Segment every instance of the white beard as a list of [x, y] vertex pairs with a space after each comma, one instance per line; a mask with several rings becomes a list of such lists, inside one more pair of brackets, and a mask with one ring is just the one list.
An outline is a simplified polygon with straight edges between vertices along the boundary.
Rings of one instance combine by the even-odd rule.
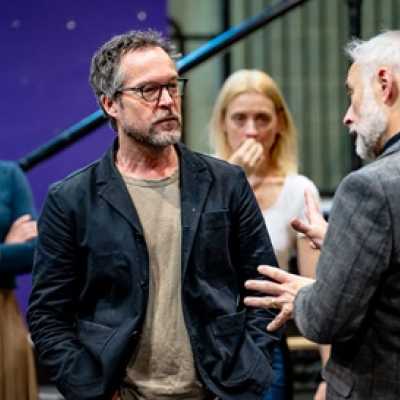
[[375, 99], [370, 85], [366, 81], [364, 84], [365, 91], [360, 111], [360, 121], [357, 123], [353, 123], [350, 127], [350, 132], [356, 132], [356, 152], [363, 160], [372, 160], [376, 158], [376, 150], [378, 142], [387, 129], [388, 123], [388, 118]]

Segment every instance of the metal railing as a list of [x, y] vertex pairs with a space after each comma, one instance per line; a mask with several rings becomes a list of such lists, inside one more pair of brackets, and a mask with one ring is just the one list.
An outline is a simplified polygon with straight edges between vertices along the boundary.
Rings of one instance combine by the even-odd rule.
[[[230, 46], [239, 41], [258, 29], [296, 8], [309, 0], [283, 0], [275, 5], [267, 7], [259, 14], [246, 20], [234, 27], [220, 34], [199, 48], [187, 55], [177, 62], [177, 68], [179, 73], [183, 73], [197, 66], [215, 55], [220, 53]], [[52, 156], [91, 133], [97, 128], [107, 122], [107, 119], [101, 109], [93, 113], [63, 131], [51, 140], [17, 161], [23, 170], [27, 171], [31, 169], [36, 165]]]

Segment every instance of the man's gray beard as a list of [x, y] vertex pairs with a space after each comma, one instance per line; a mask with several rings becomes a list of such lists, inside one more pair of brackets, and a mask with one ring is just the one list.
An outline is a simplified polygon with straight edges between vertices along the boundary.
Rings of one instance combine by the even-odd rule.
[[156, 131], [151, 127], [149, 131], [146, 135], [133, 129], [129, 129], [125, 130], [127, 136], [142, 144], [157, 148], [161, 148], [173, 145], [179, 142], [181, 137], [181, 133], [180, 129], [168, 132], [160, 132]]
[[379, 105], [374, 97], [371, 87], [365, 79], [364, 87], [365, 91], [361, 107], [360, 116], [360, 122], [352, 124], [350, 128], [350, 132], [356, 132], [356, 152], [363, 160], [374, 160], [376, 157], [376, 150], [378, 142], [387, 129], [388, 123], [388, 119], [384, 112]]

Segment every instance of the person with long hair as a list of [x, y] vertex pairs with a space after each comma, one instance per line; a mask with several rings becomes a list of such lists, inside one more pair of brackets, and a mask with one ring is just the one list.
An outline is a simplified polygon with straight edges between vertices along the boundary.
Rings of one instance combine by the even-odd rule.
[[[318, 252], [313, 249], [305, 238], [300, 236], [290, 227], [291, 219], [302, 217], [305, 209], [304, 195], [305, 191], [315, 198], [319, 200], [318, 190], [311, 180], [298, 173], [296, 131], [292, 116], [277, 85], [271, 77], [262, 71], [243, 69], [232, 74], [225, 82], [220, 91], [214, 106], [210, 123], [210, 135], [216, 156], [231, 163], [239, 165], [244, 169], [263, 214], [280, 267], [286, 269], [292, 255], [296, 255], [299, 274], [314, 278]], [[281, 399], [288, 398], [289, 386], [285, 379], [285, 365], [281, 347], [276, 349], [274, 356], [275, 383], [264, 399]], [[323, 383], [317, 392], [316, 398], [323, 399]]]
[[0, 185], [2, 189], [0, 193], [0, 233], [1, 237], [0, 252], [0, 399], [9, 400], [37, 400], [38, 394], [34, 360], [31, 346], [21, 312], [18, 306], [14, 291], [16, 284], [16, 276], [31, 271], [33, 260], [34, 240], [37, 235], [36, 221], [32, 220], [35, 214], [31, 192], [25, 177], [21, 170], [13, 162], [0, 161]]

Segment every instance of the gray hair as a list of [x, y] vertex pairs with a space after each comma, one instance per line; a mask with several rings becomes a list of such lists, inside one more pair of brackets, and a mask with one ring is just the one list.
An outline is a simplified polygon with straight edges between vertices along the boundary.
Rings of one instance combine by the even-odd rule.
[[400, 31], [386, 31], [370, 39], [365, 41], [357, 39], [352, 40], [345, 48], [345, 51], [350, 58], [352, 62], [360, 65], [365, 76], [371, 77], [371, 76], [379, 66], [384, 65], [392, 68], [398, 72], [400, 69]]
[[123, 77], [120, 71], [120, 62], [122, 57], [129, 52], [145, 48], [160, 47], [174, 60], [179, 57], [175, 47], [170, 41], [164, 38], [160, 32], [150, 29], [144, 31], [130, 31], [112, 38], [98, 49], [92, 58], [90, 70], [89, 81], [99, 104], [106, 115], [110, 118], [111, 125], [116, 131], [116, 125], [114, 119], [107, 114], [102, 105], [101, 100], [105, 95], [111, 99], [115, 98], [117, 91], [121, 88]]

